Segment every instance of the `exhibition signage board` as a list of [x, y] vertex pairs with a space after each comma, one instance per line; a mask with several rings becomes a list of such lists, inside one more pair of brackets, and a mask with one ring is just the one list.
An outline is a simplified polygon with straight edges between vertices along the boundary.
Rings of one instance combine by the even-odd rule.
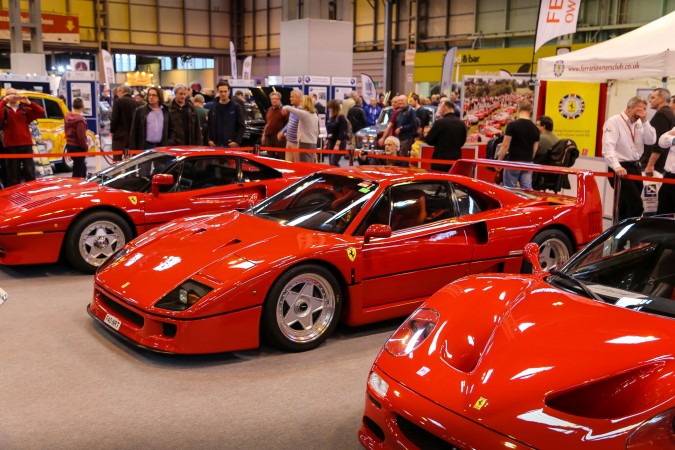
[[553, 119], [554, 127], [553, 132], [561, 139], [567, 138], [575, 141], [581, 155], [590, 156], [595, 156], [600, 92], [600, 85], [596, 83], [570, 82], [559, 82], [551, 81], [547, 82], [546, 91], [545, 114]]
[[302, 89], [303, 89], [303, 76], [297, 75], [295, 76], [283, 76], [282, 79], [283, 83], [283, 87]]
[[[80, 32], [78, 16], [41, 13], [42, 31], [42, 37], [45, 42], [53, 42], [76, 43], [80, 43]], [[10, 39], [9, 10], [0, 10], [0, 39]], [[22, 23], [29, 23], [29, 12], [21, 12], [21, 19]], [[30, 40], [30, 33], [27, 31], [23, 31], [23, 40]]]
[[672, 44], [672, 40], [667, 37], [672, 35], [672, 31], [675, 26], [675, 11], [630, 32], [586, 48], [563, 54], [540, 59], [537, 68], [537, 79], [544, 80], [603, 82], [612, 79], [628, 79], [672, 76], [675, 71], [675, 49]]
[[349, 97], [349, 92], [356, 90], [356, 78], [352, 77], [331, 77], [331, 83], [332, 87], [331, 92], [331, 97], [339, 101], [342, 101]]
[[317, 98], [317, 102], [325, 107], [327, 103], [328, 99], [330, 84], [330, 77], [326, 76], [314, 76], [306, 75], [304, 78], [304, 93], [307, 95], [316, 94]]

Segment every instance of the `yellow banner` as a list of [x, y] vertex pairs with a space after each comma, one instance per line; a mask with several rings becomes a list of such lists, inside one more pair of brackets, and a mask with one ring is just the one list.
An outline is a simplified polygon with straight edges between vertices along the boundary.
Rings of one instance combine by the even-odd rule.
[[560, 138], [567, 138], [575, 141], [581, 155], [595, 156], [600, 87], [599, 83], [567, 82], [548, 82], [546, 90], [545, 115], [551, 117], [554, 123], [553, 132]]

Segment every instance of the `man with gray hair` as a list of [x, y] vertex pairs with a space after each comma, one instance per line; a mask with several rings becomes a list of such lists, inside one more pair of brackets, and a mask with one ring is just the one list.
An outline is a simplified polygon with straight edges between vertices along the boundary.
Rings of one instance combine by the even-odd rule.
[[[664, 88], [658, 88], [653, 90], [649, 98], [650, 107], [656, 111], [650, 122], [656, 131], [656, 138], [658, 143], [660, 137], [665, 133], [670, 131], [675, 125], [675, 115], [669, 105], [671, 96], [670, 91]], [[645, 167], [645, 175], [652, 176], [656, 170], [663, 174], [666, 161], [669, 151], [660, 149], [659, 145], [651, 145], [645, 147], [645, 151], [640, 161]]]
[[[647, 110], [647, 101], [638, 95], [629, 99], [625, 110], [619, 114], [611, 117], [606, 121], [603, 128], [602, 147], [603, 155], [609, 167], [610, 172], [613, 172], [615, 177], [623, 177], [628, 174], [633, 175], [641, 175], [639, 160], [643, 153], [645, 144], [652, 145], [656, 143], [656, 131], [648, 121]], [[622, 180], [619, 196], [619, 203], [618, 220], [630, 217], [641, 216], [644, 210], [641, 195], [643, 185], [642, 181], [628, 180]], [[614, 178], [609, 178], [610, 185], [614, 188]]]
[[174, 86], [174, 97], [169, 106], [169, 113], [173, 127], [173, 132], [169, 140], [170, 145], [202, 145], [202, 132], [198, 113], [195, 108], [187, 99], [190, 90], [185, 84], [179, 83]]
[[[128, 156], [128, 151], [130, 148], [130, 134], [132, 121], [135, 111], [139, 105], [137, 101], [131, 97], [131, 88], [126, 85], [122, 85], [116, 88], [117, 97], [112, 106], [110, 130], [112, 134], [112, 151], [123, 151], [125, 156]], [[122, 161], [123, 154], [113, 155], [113, 161]]]

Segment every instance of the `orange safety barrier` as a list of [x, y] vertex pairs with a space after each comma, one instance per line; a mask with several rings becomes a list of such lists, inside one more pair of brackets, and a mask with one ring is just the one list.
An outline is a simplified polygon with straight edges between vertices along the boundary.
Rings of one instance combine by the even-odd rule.
[[[233, 147], [228, 150], [259, 153], [260, 151], [283, 152], [304, 152], [324, 155], [337, 154], [350, 157], [350, 165], [361, 154], [361, 150], [290, 149], [281, 147], [254, 146], [256, 147]], [[649, 176], [626, 175], [615, 182], [613, 212], [614, 220], [616, 224], [621, 180], [631, 180], [675, 184], [675, 179], [668, 179]], [[398, 156], [390, 156], [378, 153], [376, 156], [379, 160], [408, 162], [413, 168], [423, 164], [427, 165], [433, 163], [448, 164], [454, 164], [456, 160], [442, 160], [427, 158], [414, 158]], [[31, 158], [46, 158], [67, 156], [72, 157], [82, 157], [124, 155], [123, 151], [114, 151], [81, 152], [73, 153], [47, 153], [41, 154], [33, 153]], [[0, 159], [24, 159], [31, 156], [27, 154], [8, 154], [0, 153]], [[611, 172], [592, 172], [595, 177], [611, 178], [616, 176]], [[503, 167], [502, 161], [493, 163], [487, 162], [481, 164], [485, 167]], [[129, 155], [135, 155], [143, 152], [143, 150], [129, 150]], [[494, 174], [487, 178], [481, 176], [480, 178], [490, 182], [494, 181]]]

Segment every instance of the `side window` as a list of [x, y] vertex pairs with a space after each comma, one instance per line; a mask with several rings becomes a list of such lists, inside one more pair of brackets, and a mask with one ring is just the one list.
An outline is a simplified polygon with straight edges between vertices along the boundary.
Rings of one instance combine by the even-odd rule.
[[208, 188], [218, 186], [222, 186], [238, 182], [237, 171], [236, 158], [232, 157], [209, 157], [205, 158], [191, 158], [184, 160], [183, 169], [180, 180], [178, 190], [182, 191]]
[[246, 182], [279, 178], [283, 175], [276, 170], [245, 158], [241, 158], [242, 174], [242, 181]]
[[391, 226], [392, 231], [402, 230], [445, 219], [456, 216], [450, 188], [448, 183], [444, 181], [430, 181], [432, 182], [409, 183], [393, 186], [380, 198], [364, 221], [356, 234], [363, 234], [368, 227], [373, 224], [385, 224]]
[[454, 190], [457, 201], [459, 215], [462, 216], [474, 214], [490, 209], [488, 204], [480, 195], [464, 186], [456, 184], [454, 186]]
[[45, 99], [44, 101], [44, 105], [47, 118], [52, 119], [64, 119], [64, 115], [63, 111], [60, 106], [56, 101]]
[[[30, 96], [28, 97], [30, 101], [36, 103], [42, 107], [45, 108], [46, 113], [46, 115], [42, 117], [50, 117], [47, 115], [48, 113], [48, 111], [46, 111], [45, 105], [43, 100], [44, 99], [40, 98], [31, 97]], [[63, 115], [61, 115], [61, 118], [63, 118]]]

